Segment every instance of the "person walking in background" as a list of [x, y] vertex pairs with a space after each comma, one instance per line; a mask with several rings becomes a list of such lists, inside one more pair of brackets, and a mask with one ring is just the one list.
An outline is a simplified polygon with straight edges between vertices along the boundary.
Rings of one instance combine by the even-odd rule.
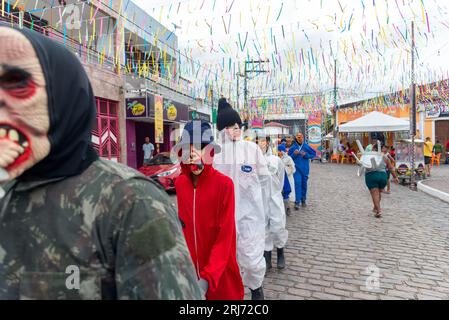
[[241, 120], [239, 115], [223, 97], [218, 103], [217, 127], [219, 131], [219, 142], [222, 152], [214, 158], [214, 168], [231, 178], [234, 182], [237, 232], [237, 257], [244, 285], [250, 288], [253, 300], [264, 300], [264, 295], [262, 286], [266, 269], [266, 264], [264, 259], [265, 237], [265, 213], [264, 200], [269, 196], [267, 192], [270, 175], [266, 160], [260, 148], [254, 142], [242, 140]]
[[145, 138], [145, 143], [143, 144], [142, 149], [144, 153], [144, 158], [143, 162], [144, 166], [147, 166], [150, 162], [151, 158], [152, 160], [154, 149], [154, 145], [150, 142], [150, 138], [148, 137]]
[[433, 145], [433, 144], [431, 141], [430, 137], [427, 137], [425, 142], [424, 145], [424, 153], [425, 165], [427, 177], [430, 177], [431, 173], [430, 172], [430, 165], [432, 157]]
[[235, 194], [232, 180], [212, 167], [212, 160], [215, 154], [220, 152], [220, 148], [213, 140], [212, 130], [209, 123], [199, 120], [186, 123], [181, 140], [174, 148], [174, 152], [181, 160], [182, 173], [175, 183], [177, 194], [179, 217], [190, 253], [197, 272], [198, 283], [207, 300], [242, 300], [244, 296], [244, 290], [236, 255]]
[[285, 170], [283, 162], [278, 156], [272, 154], [270, 146], [269, 140], [264, 138], [259, 138], [258, 141], [263, 154], [266, 158], [270, 174], [270, 178], [268, 186], [266, 202], [265, 233], [265, 250], [264, 255], [266, 263], [266, 268], [268, 272], [272, 267], [271, 259], [272, 257], [272, 251], [276, 246], [277, 252], [277, 265], [278, 269], [284, 269], [285, 265], [284, 248], [288, 238], [288, 232], [286, 229], [286, 216], [282, 194], [283, 186], [284, 188]]
[[[366, 169], [365, 174], [365, 181], [366, 185], [370, 192], [374, 206], [373, 210], [376, 218], [380, 218], [382, 216], [381, 209], [381, 194], [387, 185], [387, 169], [390, 171], [394, 178], [393, 182], [394, 181], [396, 184], [400, 183], [394, 170], [394, 167], [390, 161], [386, 156], [382, 154], [382, 158], [380, 162], [376, 168], [372, 169]], [[372, 152], [378, 152], [378, 144], [373, 145]]]
[[395, 161], [396, 159], [396, 151], [394, 147], [392, 145], [389, 152], [389, 153], [393, 160]]
[[282, 160], [284, 164], [286, 173], [286, 178], [284, 182], [283, 194], [284, 204], [286, 210], [286, 214], [289, 215], [291, 214], [290, 202], [295, 202], [295, 187], [294, 182], [295, 164], [292, 158], [287, 154], [286, 147], [284, 144], [278, 145], [278, 155]]
[[436, 143], [433, 148], [433, 152], [435, 156], [439, 156], [437, 155], [440, 154], [440, 158], [443, 151], [443, 147], [439, 140], [437, 140]]
[[295, 140], [293, 144], [289, 150], [288, 155], [294, 160], [296, 172], [294, 173], [295, 189], [295, 210], [299, 210], [300, 203], [303, 207], [306, 207], [307, 192], [308, 180], [309, 175], [310, 159], [316, 158], [316, 153], [314, 149], [304, 142], [304, 138], [302, 133], [298, 132]]

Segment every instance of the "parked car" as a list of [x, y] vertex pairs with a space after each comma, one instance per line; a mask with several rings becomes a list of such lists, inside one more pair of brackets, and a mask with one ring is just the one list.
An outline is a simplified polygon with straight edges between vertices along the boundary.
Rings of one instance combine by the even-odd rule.
[[151, 160], [147, 166], [144, 166], [138, 169], [141, 173], [157, 182], [168, 192], [175, 192], [175, 182], [177, 178], [181, 173], [181, 167], [179, 161], [173, 161], [170, 156], [170, 152], [163, 152], [154, 156]]

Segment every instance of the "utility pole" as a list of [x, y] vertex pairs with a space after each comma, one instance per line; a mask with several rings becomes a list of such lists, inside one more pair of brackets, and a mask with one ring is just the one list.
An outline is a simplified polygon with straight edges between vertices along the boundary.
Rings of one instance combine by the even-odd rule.
[[333, 132], [334, 140], [334, 144], [333, 148], [334, 154], [337, 152], [337, 148], [339, 140], [338, 137], [338, 111], [337, 90], [337, 59], [334, 59], [334, 81], [333, 98], [334, 106], [333, 110], [334, 128]]
[[236, 74], [237, 78], [237, 89], [236, 87], [237, 93], [236, 102], [237, 110], [239, 110], [239, 99], [240, 95], [239, 90], [240, 90], [239, 86], [239, 82], [240, 74], [238, 73]]
[[414, 24], [414, 20], [411, 23], [411, 36], [412, 40], [411, 55], [411, 76], [410, 99], [410, 132], [411, 144], [410, 167], [411, 171], [410, 182], [410, 189], [416, 191], [417, 189], [415, 181], [415, 146], [416, 124], [416, 99], [415, 76], [415, 43]]
[[[255, 60], [251, 60], [249, 61], [245, 61], [244, 78], [244, 109], [249, 110], [248, 93], [248, 75], [253, 73], [257, 75], [261, 73], [267, 73], [270, 71], [266, 70], [262, 70], [261, 68], [261, 64], [269, 63], [271, 61], [267, 60], [261, 60], [253, 61]], [[259, 69], [254, 69], [254, 64], [258, 65]], [[248, 65], [251, 65], [251, 69], [248, 68]]]

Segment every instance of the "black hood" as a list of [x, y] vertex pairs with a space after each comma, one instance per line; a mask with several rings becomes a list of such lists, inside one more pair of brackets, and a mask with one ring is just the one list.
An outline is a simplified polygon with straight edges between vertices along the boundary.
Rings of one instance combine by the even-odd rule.
[[23, 34], [31, 43], [39, 59], [45, 77], [48, 100], [48, 105], [50, 126], [48, 136], [50, 143], [50, 152], [48, 156], [21, 175], [18, 179], [34, 179], [57, 178], [78, 175], [90, 166], [98, 157], [97, 153], [93, 147], [91, 141], [92, 136], [91, 132], [93, 123], [96, 119], [95, 99], [90, 82], [82, 65], [76, 56], [62, 45], [34, 31], [15, 29]]
[[227, 102], [225, 98], [221, 98], [218, 103], [217, 122], [217, 129], [220, 131], [226, 128], [227, 127], [237, 124], [241, 126], [242, 125], [242, 121], [238, 112], [233, 109], [231, 105]]

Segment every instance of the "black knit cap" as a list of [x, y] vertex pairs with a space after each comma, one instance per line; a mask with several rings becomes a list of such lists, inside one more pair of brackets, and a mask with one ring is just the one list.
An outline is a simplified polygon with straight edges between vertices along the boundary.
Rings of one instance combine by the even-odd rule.
[[227, 127], [235, 125], [236, 123], [240, 126], [242, 126], [242, 121], [237, 111], [235, 111], [232, 107], [226, 100], [226, 98], [221, 98], [218, 103], [217, 126], [218, 130], [220, 131], [226, 128]]

